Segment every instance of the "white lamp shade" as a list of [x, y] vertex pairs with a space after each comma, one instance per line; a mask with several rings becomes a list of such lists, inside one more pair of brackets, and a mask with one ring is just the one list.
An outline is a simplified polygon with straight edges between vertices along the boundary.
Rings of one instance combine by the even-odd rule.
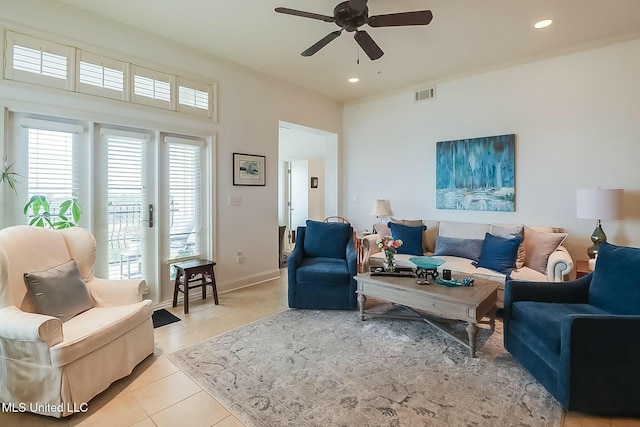
[[388, 200], [382, 199], [376, 199], [373, 203], [370, 215], [378, 216], [392, 216], [393, 214]]
[[596, 189], [577, 189], [577, 196], [576, 204], [577, 212], [577, 217], [584, 219], [594, 219], [601, 220], [603, 219], [612, 220], [622, 219], [624, 189], [602, 189], [598, 188]]

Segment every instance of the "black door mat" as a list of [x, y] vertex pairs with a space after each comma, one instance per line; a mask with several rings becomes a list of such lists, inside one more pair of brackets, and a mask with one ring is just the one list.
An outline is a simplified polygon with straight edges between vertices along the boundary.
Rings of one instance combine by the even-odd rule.
[[165, 309], [161, 309], [154, 311], [152, 315], [153, 327], [156, 328], [170, 324], [181, 320], [180, 318], [174, 315]]

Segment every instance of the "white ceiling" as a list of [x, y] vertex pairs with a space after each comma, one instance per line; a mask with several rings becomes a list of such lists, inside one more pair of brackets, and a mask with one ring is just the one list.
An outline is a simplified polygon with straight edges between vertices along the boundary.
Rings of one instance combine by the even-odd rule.
[[[344, 33], [313, 56], [305, 58], [299, 54], [330, 32], [339, 29], [334, 23], [275, 13], [274, 9], [280, 6], [332, 16], [334, 7], [339, 0], [54, 0], [59, 3], [168, 39], [346, 103], [404, 89], [422, 89], [433, 83], [461, 76], [622, 40], [640, 37], [640, 0], [369, 0], [369, 16], [390, 13], [426, 9], [432, 10], [434, 18], [429, 26], [374, 28], [363, 26], [386, 54], [378, 60], [372, 62], [357, 46], [352, 33]], [[542, 30], [534, 30], [533, 23], [544, 18], [554, 19], [554, 25]], [[346, 83], [349, 76], [358, 76], [362, 80], [356, 84]]]

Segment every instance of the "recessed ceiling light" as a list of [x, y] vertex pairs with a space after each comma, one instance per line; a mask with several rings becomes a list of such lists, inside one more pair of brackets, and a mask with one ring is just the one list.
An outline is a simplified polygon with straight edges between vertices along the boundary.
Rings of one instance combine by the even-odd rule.
[[545, 28], [549, 26], [553, 23], [553, 20], [549, 19], [544, 19], [546, 20], [542, 20], [535, 23], [534, 26], [536, 29], [540, 29]]
[[352, 83], [356, 83], [359, 82], [360, 79], [357, 77], [352, 77], [348, 79], [348, 82]]

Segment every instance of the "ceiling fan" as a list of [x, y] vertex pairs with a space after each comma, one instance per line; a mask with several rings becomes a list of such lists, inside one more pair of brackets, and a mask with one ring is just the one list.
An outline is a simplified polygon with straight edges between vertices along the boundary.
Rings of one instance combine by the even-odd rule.
[[358, 28], [367, 23], [370, 27], [379, 27], [425, 25], [429, 24], [433, 17], [431, 11], [427, 10], [368, 16], [367, 0], [348, 0], [340, 3], [334, 8], [333, 16], [324, 15], [282, 7], [275, 8], [275, 12], [336, 23], [341, 29], [332, 32], [301, 53], [302, 56], [311, 56], [340, 35], [342, 31], [355, 32], [354, 37], [357, 42], [371, 60], [379, 59], [384, 53], [367, 32]]

